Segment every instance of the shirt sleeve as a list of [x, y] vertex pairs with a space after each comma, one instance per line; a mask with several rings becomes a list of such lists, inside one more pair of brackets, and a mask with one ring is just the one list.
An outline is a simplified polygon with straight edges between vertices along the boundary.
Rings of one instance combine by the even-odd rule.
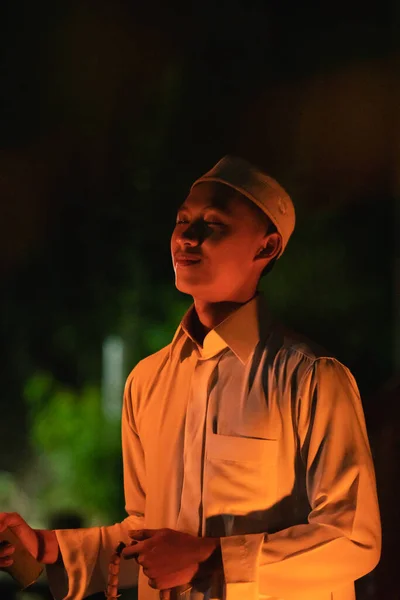
[[381, 530], [374, 471], [360, 397], [355, 381], [348, 369], [333, 358], [316, 359], [305, 375], [297, 401], [296, 425], [299, 450], [305, 469], [306, 485], [310, 508], [307, 523], [293, 526], [272, 534], [253, 534], [221, 538], [221, 545], [228, 600], [234, 600], [239, 597], [258, 598], [260, 594], [287, 599], [296, 598], [300, 590], [304, 597], [345, 587], [374, 568], [379, 560], [381, 545]]
[[[89, 595], [106, 589], [107, 583], [109, 561], [119, 542], [130, 543], [128, 532], [131, 529], [142, 529], [144, 524], [145, 497], [144, 480], [144, 458], [143, 451], [134, 421], [133, 398], [133, 371], [126, 381], [122, 415], [122, 443], [126, 508], [128, 516], [123, 522], [109, 526], [56, 531], [63, 564], [47, 565], [48, 581], [55, 600], [80, 600]], [[120, 560], [119, 587], [124, 588], [136, 586], [138, 579], [138, 566], [135, 560]]]

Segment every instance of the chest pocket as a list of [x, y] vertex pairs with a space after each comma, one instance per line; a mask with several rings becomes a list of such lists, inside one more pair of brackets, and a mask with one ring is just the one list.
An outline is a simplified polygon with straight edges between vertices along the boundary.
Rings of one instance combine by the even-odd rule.
[[260, 439], [232, 436], [227, 436], [213, 433], [207, 436], [205, 463], [205, 517], [212, 517], [222, 515], [243, 516], [265, 511], [277, 502], [277, 464], [278, 440]]

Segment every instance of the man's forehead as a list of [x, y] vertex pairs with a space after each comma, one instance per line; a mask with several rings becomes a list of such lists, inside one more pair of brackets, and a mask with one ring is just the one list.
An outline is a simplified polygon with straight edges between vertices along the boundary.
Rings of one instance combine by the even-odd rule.
[[240, 194], [228, 186], [217, 182], [209, 182], [196, 185], [190, 192], [188, 196], [178, 210], [189, 210], [193, 208], [206, 209], [215, 209], [230, 214], [234, 211], [235, 203], [240, 203]]

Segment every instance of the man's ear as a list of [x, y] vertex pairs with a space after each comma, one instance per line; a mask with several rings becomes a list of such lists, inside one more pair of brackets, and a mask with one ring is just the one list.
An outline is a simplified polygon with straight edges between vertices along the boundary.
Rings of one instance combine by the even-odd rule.
[[282, 245], [282, 240], [281, 235], [277, 232], [269, 234], [265, 237], [265, 242], [263, 246], [259, 250], [255, 258], [258, 259], [268, 259], [270, 260], [274, 258], [280, 253]]

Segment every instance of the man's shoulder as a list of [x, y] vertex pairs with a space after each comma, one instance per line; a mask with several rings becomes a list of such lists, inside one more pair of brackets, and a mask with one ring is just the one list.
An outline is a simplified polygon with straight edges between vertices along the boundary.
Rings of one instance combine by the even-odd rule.
[[279, 353], [288, 358], [290, 357], [295, 358], [302, 362], [309, 363], [313, 363], [317, 360], [323, 358], [328, 358], [335, 359], [334, 354], [318, 343], [312, 340], [304, 334], [295, 331], [284, 325], [278, 322], [274, 328], [271, 341], [274, 343]]
[[282, 384], [290, 382], [290, 386], [299, 387], [307, 374], [314, 376], [323, 374], [344, 372], [349, 376], [348, 370], [336, 357], [333, 353], [328, 351], [321, 345], [312, 340], [305, 335], [292, 330], [278, 323], [274, 328], [267, 343], [267, 362], [268, 368], [279, 380]]
[[139, 361], [131, 372], [131, 376], [136, 379], [147, 378], [156, 375], [165, 364], [170, 356], [171, 343], [152, 354], [147, 356]]

